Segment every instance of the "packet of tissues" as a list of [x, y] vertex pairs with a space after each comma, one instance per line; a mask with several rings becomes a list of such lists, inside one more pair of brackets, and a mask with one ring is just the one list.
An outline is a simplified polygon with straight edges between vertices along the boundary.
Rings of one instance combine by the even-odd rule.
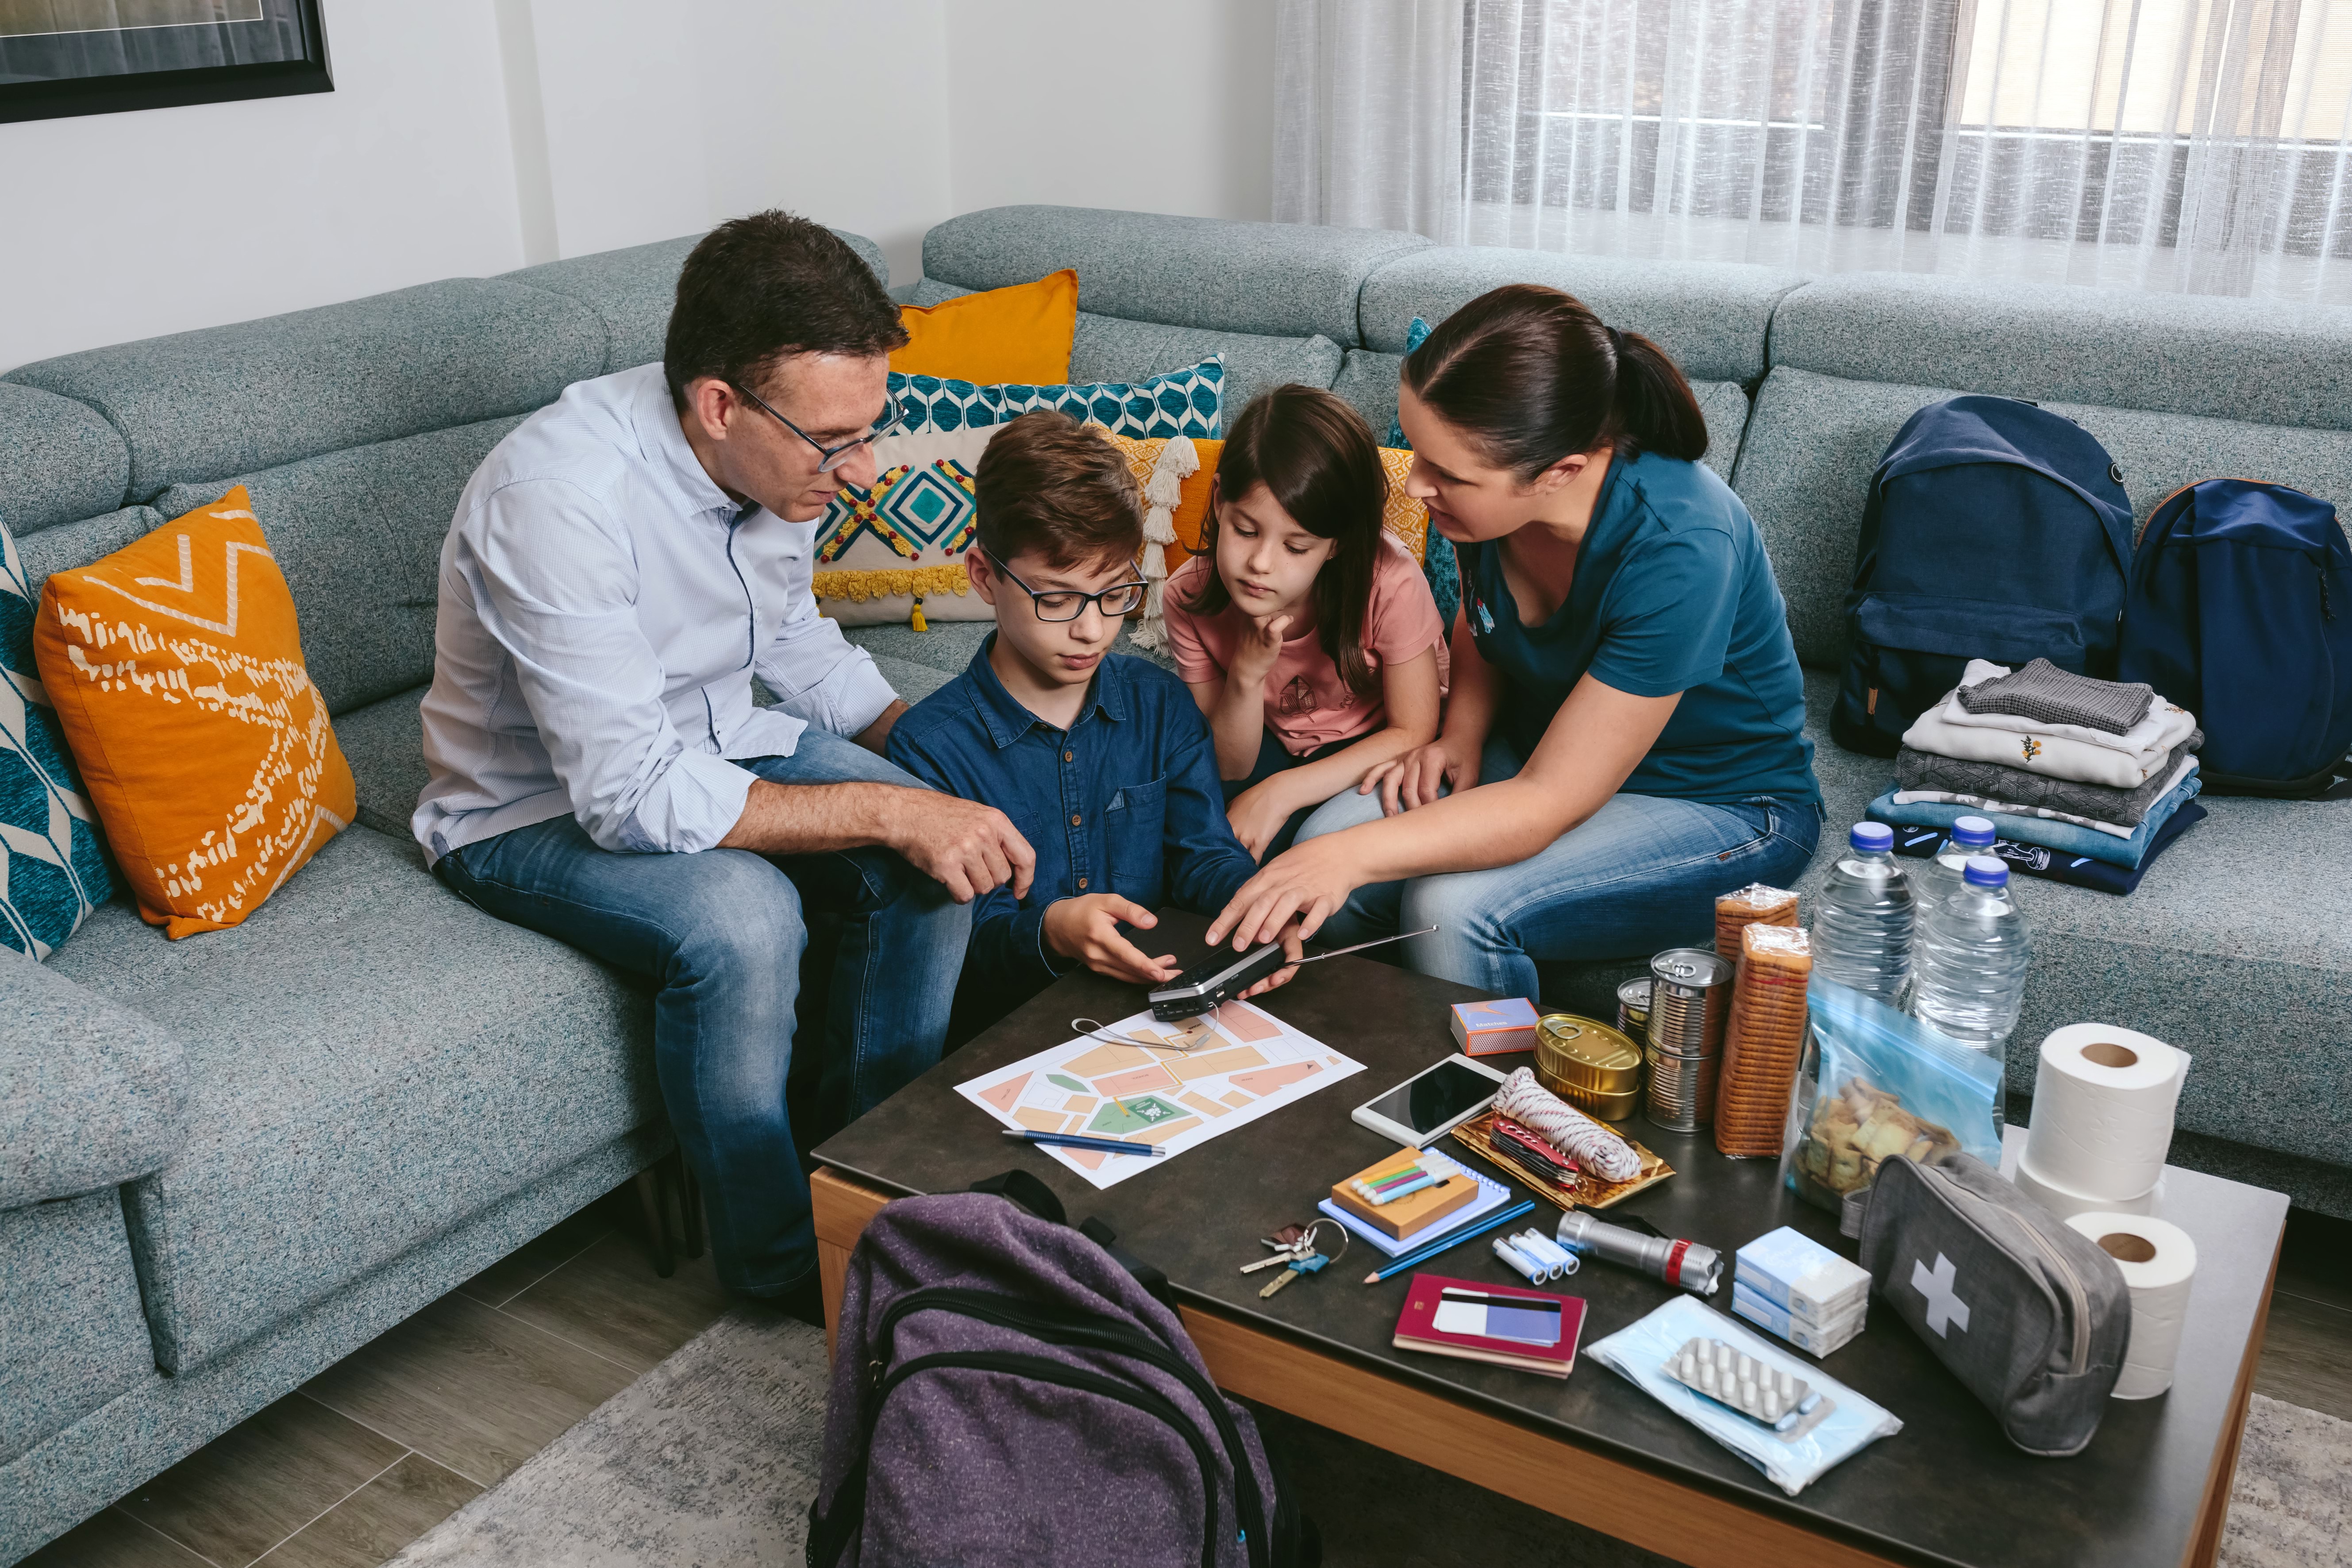
[[[1794, 1496], [1819, 1476], [1871, 1443], [1901, 1431], [1902, 1422], [1881, 1405], [1799, 1361], [1786, 1347], [1776, 1347], [1686, 1295], [1678, 1295], [1646, 1316], [1589, 1347], [1585, 1352], [1631, 1381], [1726, 1447], [1755, 1465], [1788, 1495]], [[1822, 1418], [1785, 1435], [1686, 1384], [1668, 1369], [1679, 1369], [1684, 1350], [1694, 1340], [1723, 1343], [1752, 1368], [1751, 1380], [1782, 1380], [1822, 1395]]]

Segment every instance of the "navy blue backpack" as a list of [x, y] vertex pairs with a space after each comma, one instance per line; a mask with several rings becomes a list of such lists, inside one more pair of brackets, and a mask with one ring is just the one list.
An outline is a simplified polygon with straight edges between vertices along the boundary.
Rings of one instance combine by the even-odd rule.
[[2352, 552], [2332, 504], [2287, 487], [2249, 479], [2215, 478], [2177, 490], [2154, 510], [2141, 535], [2133, 563], [2123, 626], [2119, 678], [2140, 681], [2196, 713], [2206, 736], [2200, 769], [2207, 792], [2304, 797], [2348, 792], [2330, 785], [2352, 771]]
[[1846, 602], [1847, 662], [1831, 726], [1834, 740], [1848, 750], [1892, 757], [1910, 725], [1958, 685], [1969, 658], [1982, 658], [2016, 668], [2040, 656], [2066, 670], [2105, 679], [2115, 675], [2118, 626], [2131, 555], [2131, 510], [2119, 470], [2098, 441], [2073, 422], [2024, 401], [1972, 394], [1923, 407], [1902, 426], [1874, 474], [1861, 530], [1855, 576]]

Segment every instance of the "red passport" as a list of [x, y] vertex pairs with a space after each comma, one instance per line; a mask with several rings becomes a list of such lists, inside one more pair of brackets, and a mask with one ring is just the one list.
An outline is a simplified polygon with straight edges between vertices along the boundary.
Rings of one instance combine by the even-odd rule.
[[1396, 1348], [1493, 1363], [1563, 1379], [1572, 1368], [1585, 1303], [1581, 1299], [1416, 1273], [1391, 1342]]

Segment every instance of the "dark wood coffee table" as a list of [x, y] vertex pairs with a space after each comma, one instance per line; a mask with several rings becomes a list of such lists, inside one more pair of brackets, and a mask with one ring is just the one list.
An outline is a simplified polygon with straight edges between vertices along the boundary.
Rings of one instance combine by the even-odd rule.
[[[1116, 1020], [1141, 1005], [1137, 990], [1082, 973], [1064, 980], [819, 1149], [814, 1199], [829, 1327], [849, 1254], [869, 1216], [890, 1197], [955, 1190], [1019, 1163], [1047, 1181], [1076, 1220], [1099, 1214], [1129, 1248], [1167, 1271], [1187, 1326], [1220, 1386], [1698, 1568], [1887, 1563], [1969, 1564], [1969, 1568], [2136, 1568], [2215, 1561], [2288, 1204], [2283, 1195], [2183, 1170], [2168, 1171], [2160, 1213], [2195, 1238], [2200, 1260], [2175, 1387], [2156, 1401], [2114, 1402], [2087, 1452], [2063, 1461], [2025, 1458], [1904, 1326], [1875, 1304], [1867, 1331], [1822, 1366], [1897, 1415], [1906, 1425], [1791, 1498], [1608, 1368], [1582, 1359], [1566, 1383], [1391, 1347], [1407, 1277], [1367, 1288], [1370, 1248], [1261, 1302], [1262, 1276], [1236, 1273], [1271, 1228], [1308, 1218], [1332, 1182], [1391, 1147], [1349, 1120], [1349, 1110], [1452, 1050], [1445, 1008], [1477, 994], [1360, 958], [1312, 965], [1264, 1005], [1366, 1064], [1367, 1071], [1099, 1193], [1037, 1152], [1014, 1149], [953, 1086], [1069, 1037], [1074, 1016]], [[1772, 1162], [1722, 1159], [1706, 1136], [1666, 1133], [1638, 1118], [1625, 1127], [1680, 1173], [1617, 1208], [1725, 1253], [1784, 1223], [1850, 1253], [1831, 1215], [1801, 1205], [1777, 1185]], [[1585, 1344], [1623, 1327], [1668, 1299], [1659, 1281], [1591, 1262], [1559, 1289], [1586, 1298]], [[1516, 1283], [1480, 1240], [1423, 1266], [1448, 1275]], [[1202, 921], [1171, 912], [1160, 931], [1179, 953], [1196, 951]], [[1728, 1314], [1729, 1270], [1715, 1305]]]

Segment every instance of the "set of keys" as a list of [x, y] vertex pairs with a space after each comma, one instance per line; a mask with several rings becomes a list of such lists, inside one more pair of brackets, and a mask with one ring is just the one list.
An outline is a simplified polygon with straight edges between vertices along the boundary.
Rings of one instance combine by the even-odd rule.
[[1307, 1226], [1288, 1226], [1261, 1242], [1274, 1251], [1271, 1256], [1241, 1266], [1239, 1271], [1246, 1275], [1282, 1266], [1284, 1271], [1261, 1289], [1260, 1300], [1268, 1299], [1296, 1279], [1319, 1271], [1338, 1256], [1326, 1257], [1316, 1248], [1316, 1231], [1328, 1225], [1339, 1231], [1339, 1252], [1343, 1253], [1349, 1239], [1344, 1228], [1327, 1219], [1320, 1219]]

